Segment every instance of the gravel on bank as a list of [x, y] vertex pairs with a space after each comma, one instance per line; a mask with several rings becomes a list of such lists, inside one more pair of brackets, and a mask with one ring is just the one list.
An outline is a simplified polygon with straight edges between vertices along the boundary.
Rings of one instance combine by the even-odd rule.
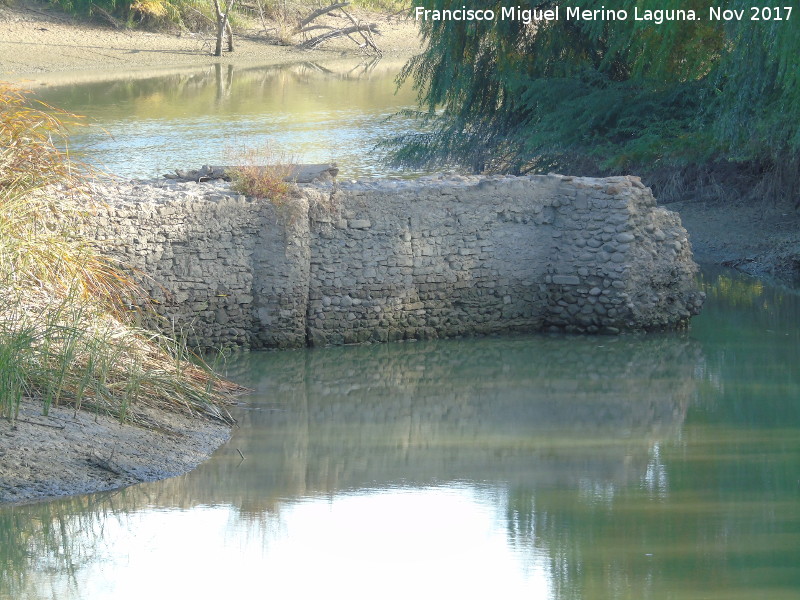
[[734, 200], [711, 202], [689, 200], [663, 205], [679, 214], [683, 225], [688, 231], [695, 261], [702, 265], [726, 266], [777, 285], [792, 289], [800, 288], [800, 212], [791, 201], [776, 203], [768, 201], [755, 202], [744, 200]]

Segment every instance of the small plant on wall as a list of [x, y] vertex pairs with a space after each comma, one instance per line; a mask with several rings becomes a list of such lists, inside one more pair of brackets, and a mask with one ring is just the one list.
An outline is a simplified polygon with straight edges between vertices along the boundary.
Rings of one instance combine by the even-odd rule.
[[276, 205], [282, 205], [295, 189], [294, 178], [297, 164], [292, 158], [274, 150], [269, 144], [261, 147], [246, 147], [226, 152], [228, 159], [232, 166], [225, 171], [231, 178], [232, 189], [248, 197], [264, 199], [268, 199]]

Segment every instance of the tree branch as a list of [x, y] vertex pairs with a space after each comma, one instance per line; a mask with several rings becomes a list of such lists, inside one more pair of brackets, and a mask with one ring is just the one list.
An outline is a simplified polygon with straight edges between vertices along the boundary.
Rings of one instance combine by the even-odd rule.
[[317, 18], [334, 10], [341, 8], [350, 4], [348, 0], [323, 7], [312, 12], [307, 16], [299, 21], [294, 31], [296, 33], [300, 33], [304, 27]]

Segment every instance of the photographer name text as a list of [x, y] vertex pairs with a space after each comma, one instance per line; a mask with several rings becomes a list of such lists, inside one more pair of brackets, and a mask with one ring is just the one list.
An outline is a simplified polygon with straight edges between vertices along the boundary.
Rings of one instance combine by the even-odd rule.
[[706, 11], [675, 9], [641, 9], [637, 7], [632, 12], [625, 10], [607, 9], [603, 6], [599, 9], [584, 9], [579, 6], [556, 6], [550, 9], [533, 9], [516, 6], [503, 7], [498, 11], [487, 9], [474, 9], [464, 6], [460, 8], [439, 10], [416, 6], [414, 10], [415, 20], [420, 21], [519, 21], [525, 24], [562, 20], [575, 21], [639, 21], [657, 24], [674, 21], [699, 21], [705, 19], [709, 21], [788, 21], [792, 14], [792, 6], [768, 6], [737, 9], [726, 9], [710, 5]]

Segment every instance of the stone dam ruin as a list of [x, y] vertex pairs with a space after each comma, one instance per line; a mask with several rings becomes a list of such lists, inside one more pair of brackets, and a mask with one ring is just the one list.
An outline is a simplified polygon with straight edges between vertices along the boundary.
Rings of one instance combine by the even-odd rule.
[[677, 214], [657, 206], [651, 192], [636, 177], [588, 178], [561, 176], [438, 176], [413, 180], [383, 180], [301, 185], [294, 196], [280, 203], [238, 196], [225, 182], [99, 182], [94, 193], [104, 205], [93, 218], [90, 233], [101, 248], [137, 271], [148, 296], [139, 302], [153, 306], [158, 314], [145, 317], [145, 325], [183, 331], [192, 345], [203, 347], [281, 348], [519, 332], [618, 333], [682, 328], [701, 308], [704, 296], [697, 287], [690, 243]]

